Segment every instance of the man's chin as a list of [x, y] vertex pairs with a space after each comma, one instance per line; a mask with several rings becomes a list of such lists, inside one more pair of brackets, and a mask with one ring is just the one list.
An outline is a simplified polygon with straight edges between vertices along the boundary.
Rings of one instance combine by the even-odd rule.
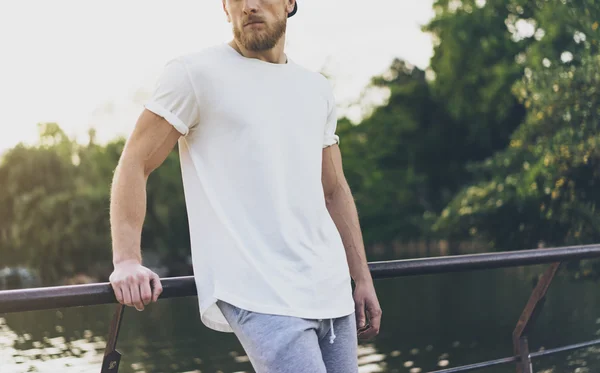
[[247, 41], [241, 43], [244, 47], [246, 49], [250, 51], [256, 52], [260, 52], [271, 49], [275, 46], [270, 44], [272, 43], [267, 43], [263, 42], [260, 40], [245, 40]]

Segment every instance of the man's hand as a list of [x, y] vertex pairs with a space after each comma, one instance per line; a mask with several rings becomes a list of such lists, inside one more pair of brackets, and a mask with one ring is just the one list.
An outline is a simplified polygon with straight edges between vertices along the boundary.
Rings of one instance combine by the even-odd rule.
[[119, 303], [129, 306], [133, 306], [139, 311], [143, 311], [145, 306], [152, 302], [156, 302], [159, 296], [162, 292], [162, 286], [158, 275], [142, 265], [137, 260], [128, 260], [116, 264], [113, 272], [110, 276], [109, 280]]
[[[372, 280], [367, 282], [361, 282], [356, 284], [354, 295], [355, 307], [358, 331], [358, 337], [361, 339], [370, 339], [378, 335], [380, 328], [382, 312], [378, 300]], [[367, 322], [367, 316], [368, 318], [368, 325]]]

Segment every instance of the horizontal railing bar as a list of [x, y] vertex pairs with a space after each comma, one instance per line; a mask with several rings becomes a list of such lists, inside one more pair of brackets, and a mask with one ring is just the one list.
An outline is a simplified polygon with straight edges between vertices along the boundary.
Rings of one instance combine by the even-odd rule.
[[520, 359], [517, 357], [509, 357], [505, 358], [478, 363], [445, 369], [429, 372], [430, 373], [452, 373], [472, 371], [480, 369], [487, 368], [492, 366], [505, 364], [517, 362]]
[[[17, 290], [0, 291], [0, 313], [7, 313], [37, 310], [44, 310], [73, 307], [99, 305], [106, 304], [117, 303], [115, 296], [110, 283], [93, 284], [36, 288]], [[193, 276], [184, 276], [184, 277], [162, 278], [161, 283], [163, 291], [159, 299], [164, 299], [181, 297], [196, 296], [197, 292]]]
[[[444, 369], [428, 372], [431, 373], [454, 373], [472, 371], [502, 364], [514, 363], [520, 361], [520, 357], [516, 356], [503, 358], [467, 365]], [[600, 338], [595, 340], [579, 343], [561, 347], [535, 352], [529, 354], [530, 358], [536, 358], [553, 354], [575, 350], [600, 344]]]
[[469, 271], [476, 270], [523, 266], [593, 258], [600, 257], [600, 245], [586, 245], [555, 248], [514, 251], [439, 257], [390, 261], [384, 262], [373, 262], [369, 264], [374, 278], [389, 278], [394, 277]]
[[558, 353], [565, 352], [592, 346], [600, 344], [600, 338], [595, 340], [589, 341], [557, 348], [549, 349], [544, 350], [530, 353], [530, 358], [535, 358], [554, 354]]
[[[378, 262], [372, 262], [368, 264], [374, 279], [378, 279], [395, 277], [445, 273], [530, 265], [581, 259], [600, 257], [600, 245], [589, 245], [555, 248], [453, 256]], [[16, 290], [0, 291], [0, 313], [4, 313], [51, 309], [116, 303], [116, 299], [109, 283], [37, 288]], [[195, 284], [193, 276], [178, 277], [161, 279], [163, 290], [161, 299], [192, 296], [197, 295]]]

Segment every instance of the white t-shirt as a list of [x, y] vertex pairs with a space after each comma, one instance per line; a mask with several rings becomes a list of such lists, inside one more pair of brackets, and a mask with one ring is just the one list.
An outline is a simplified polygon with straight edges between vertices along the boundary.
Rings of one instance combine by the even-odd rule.
[[215, 302], [219, 299], [250, 311], [317, 319], [325, 319], [345, 316], [355, 312], [348, 264], [340, 235], [326, 207], [321, 179], [322, 167], [322, 148], [337, 143], [335, 102], [330, 83], [321, 74], [304, 69], [290, 60], [285, 64], [275, 64], [244, 57], [226, 43], [171, 60], [165, 67], [152, 98], [144, 107], [163, 117], [182, 134], [179, 144], [183, 181], [190, 230], [192, 259], [202, 322], [211, 329], [226, 332], [232, 331]]

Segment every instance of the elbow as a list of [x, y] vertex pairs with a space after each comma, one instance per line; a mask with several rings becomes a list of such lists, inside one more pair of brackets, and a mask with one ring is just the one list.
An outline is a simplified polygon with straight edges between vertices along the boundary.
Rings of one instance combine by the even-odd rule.
[[157, 168], [158, 168], [158, 165], [154, 164], [151, 160], [147, 159], [140, 159], [135, 162], [135, 166], [134, 167], [138, 170], [140, 170], [137, 172], [142, 172], [145, 179], [147, 179], [153, 171]]
[[143, 168], [143, 174], [145, 179], [149, 179], [148, 178], [152, 172], [153, 172], [155, 168], [147, 165], [144, 165]]
[[328, 194], [326, 194], [325, 197], [325, 203], [328, 209], [330, 208], [330, 207], [333, 203], [333, 196]]
[[333, 205], [343, 189], [340, 184], [337, 184], [336, 186], [325, 191], [324, 196], [326, 205], [328, 208]]

